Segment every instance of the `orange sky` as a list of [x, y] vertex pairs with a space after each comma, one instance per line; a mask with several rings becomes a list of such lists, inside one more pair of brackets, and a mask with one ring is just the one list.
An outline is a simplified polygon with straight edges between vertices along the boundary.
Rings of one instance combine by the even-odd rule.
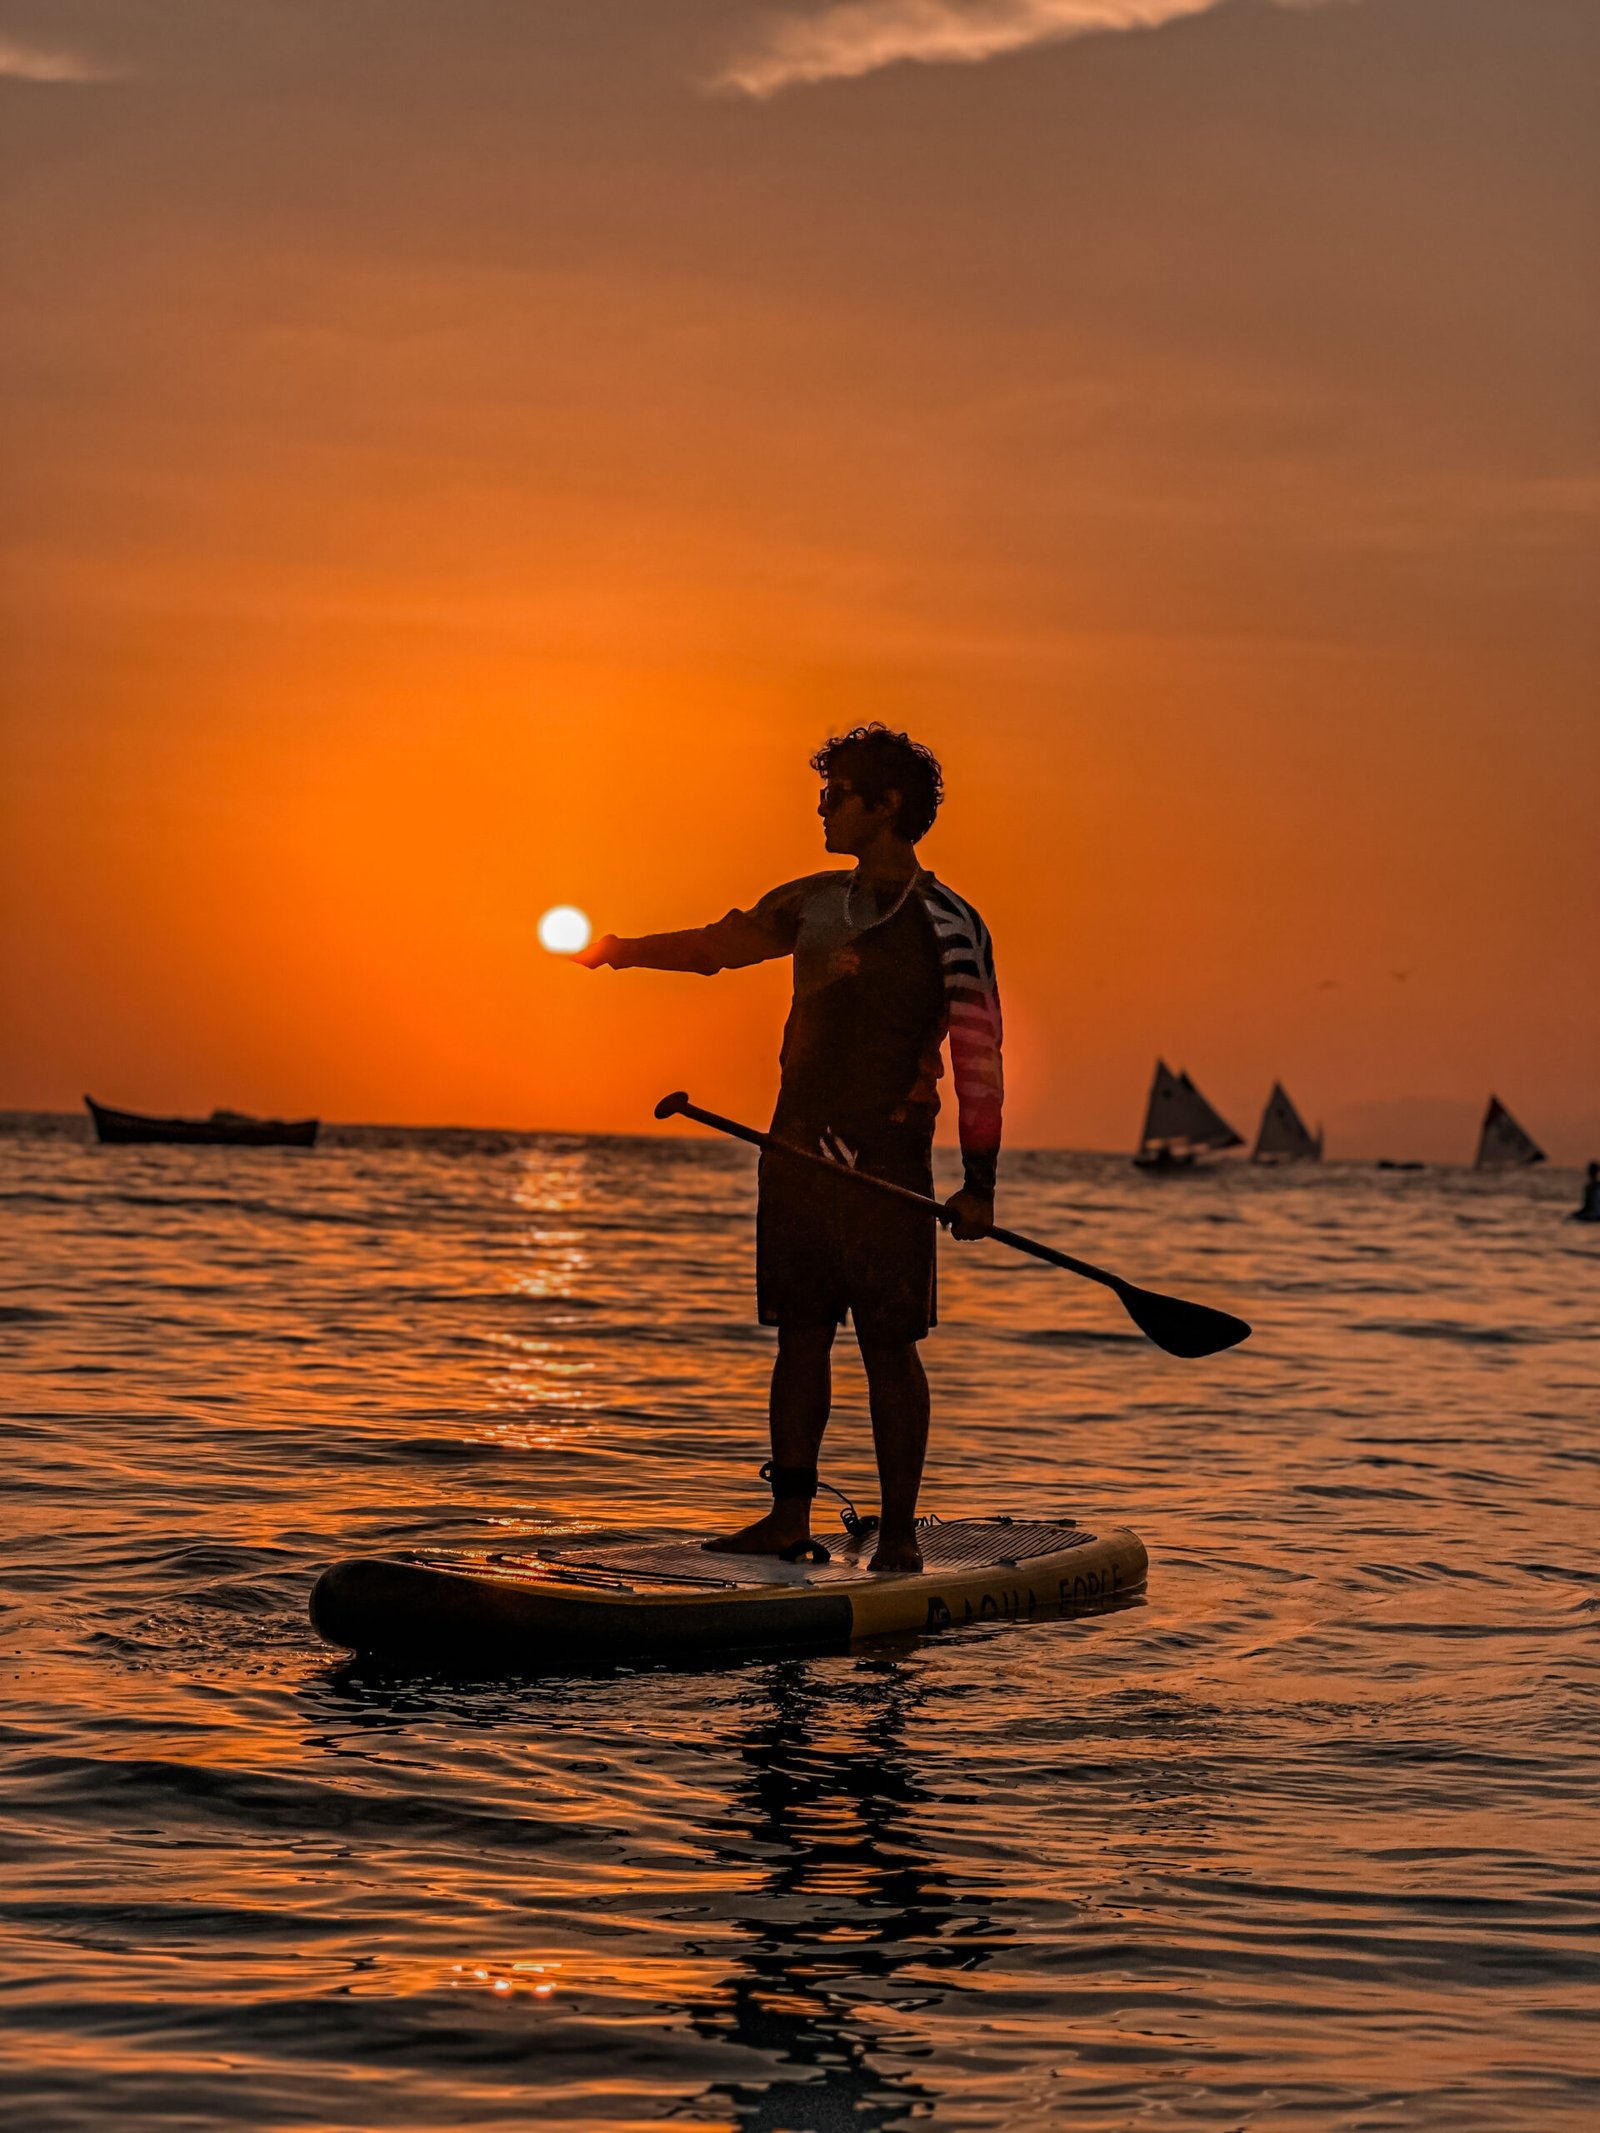
[[7, 478], [4, 1105], [317, 1111], [327, 1117], [641, 1130], [667, 1087], [754, 1117], [769, 1105], [785, 974], [583, 976], [537, 950], [539, 912], [567, 900], [622, 932], [698, 921], [822, 861], [807, 756], [828, 731], [868, 715], [906, 724], [944, 757], [952, 797], [924, 853], [990, 920], [1006, 1004], [1013, 1141], [1126, 1146], [1159, 1049], [1247, 1131], [1277, 1074], [1342, 1153], [1465, 1156], [1490, 1087], [1563, 1160], [1600, 1152], [1595, 544], [1597, 319], [1586, 255], [1600, 168], [1585, 110], [1600, 17], [1588, 0], [1375, 0], [1309, 10], [1238, 1], [1152, 30], [1025, 44], [1007, 0], [973, 11], [1020, 47], [969, 63], [917, 64], [903, 0], [781, 13], [711, 0], [251, 7], [41, 4], [0, 43], [8, 159], [3, 423]]

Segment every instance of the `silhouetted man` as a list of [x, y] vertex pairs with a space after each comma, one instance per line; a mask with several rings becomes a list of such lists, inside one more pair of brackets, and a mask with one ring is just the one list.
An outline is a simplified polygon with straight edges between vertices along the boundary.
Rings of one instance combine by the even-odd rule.
[[[771, 1131], [784, 1142], [929, 1195], [942, 1042], [949, 1036], [965, 1179], [944, 1210], [954, 1237], [974, 1239], [991, 1227], [1002, 1109], [1001, 1020], [989, 934], [975, 910], [919, 865], [915, 847], [931, 826], [944, 791], [935, 757], [905, 735], [873, 723], [830, 740], [811, 761], [824, 783], [819, 803], [827, 851], [852, 855], [854, 869], [824, 871], [787, 884], [706, 927], [623, 940], [606, 934], [575, 959], [591, 967], [647, 967], [709, 974], [792, 955], [795, 992], [782, 1043], [780, 1088]], [[779, 1331], [770, 1406], [773, 1507], [765, 1517], [708, 1547], [797, 1558], [811, 1550], [810, 1512], [831, 1398], [831, 1349], [837, 1327], [851, 1314], [866, 1371], [883, 1509], [873, 1570], [920, 1569], [914, 1514], [927, 1442], [930, 1395], [917, 1346], [936, 1319], [935, 1223], [923, 1213], [778, 1153], [763, 1153], [759, 1174], [757, 1244], [758, 1316]]]

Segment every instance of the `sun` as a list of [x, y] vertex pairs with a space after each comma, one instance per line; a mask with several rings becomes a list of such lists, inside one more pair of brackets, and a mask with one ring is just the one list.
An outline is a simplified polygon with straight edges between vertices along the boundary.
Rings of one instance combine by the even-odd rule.
[[537, 930], [540, 943], [548, 951], [555, 954], [569, 955], [579, 952], [589, 944], [592, 930], [589, 919], [582, 911], [570, 905], [559, 905], [546, 911], [539, 920]]

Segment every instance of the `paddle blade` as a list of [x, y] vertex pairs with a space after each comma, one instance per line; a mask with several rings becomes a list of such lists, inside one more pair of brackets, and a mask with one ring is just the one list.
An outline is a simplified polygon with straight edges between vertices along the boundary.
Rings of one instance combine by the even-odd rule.
[[654, 1116], [658, 1121], [684, 1113], [689, 1101], [687, 1092], [680, 1090], [663, 1097], [654, 1108]]
[[1225, 1351], [1249, 1337], [1252, 1329], [1244, 1320], [1211, 1307], [1166, 1296], [1126, 1284], [1119, 1284], [1117, 1291], [1132, 1320], [1151, 1341], [1168, 1353], [1184, 1359], [1196, 1359]]

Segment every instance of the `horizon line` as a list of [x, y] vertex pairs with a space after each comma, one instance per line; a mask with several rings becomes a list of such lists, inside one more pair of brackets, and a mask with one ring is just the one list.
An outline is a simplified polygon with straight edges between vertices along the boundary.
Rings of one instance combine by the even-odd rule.
[[[386, 1120], [332, 1119], [318, 1116], [319, 1129], [426, 1134], [477, 1134], [535, 1140], [546, 1138], [624, 1140], [660, 1145], [666, 1140], [715, 1149], [721, 1143], [684, 1131], [655, 1132], [552, 1126], [535, 1127]], [[1257, 1166], [1249, 1155], [1224, 1150], [1202, 1167], [1316, 1169], [1344, 1164], [1372, 1166], [1385, 1161], [1414, 1161], [1429, 1169], [1478, 1169], [1471, 1159], [1324, 1155], [1308, 1165], [1272, 1164]], [[1133, 1161], [1130, 1149], [1013, 1142], [1006, 1145], [1006, 1153], [1086, 1156]], [[10, 1122], [41, 1119], [90, 1124], [82, 1110], [0, 1106], [0, 1129]], [[1542, 1165], [1528, 1166], [1549, 1172], [1584, 1168], [1584, 1158], [1566, 1162], [1547, 1159]], [[960, 1153], [954, 1142], [935, 1142], [935, 1152]]]

